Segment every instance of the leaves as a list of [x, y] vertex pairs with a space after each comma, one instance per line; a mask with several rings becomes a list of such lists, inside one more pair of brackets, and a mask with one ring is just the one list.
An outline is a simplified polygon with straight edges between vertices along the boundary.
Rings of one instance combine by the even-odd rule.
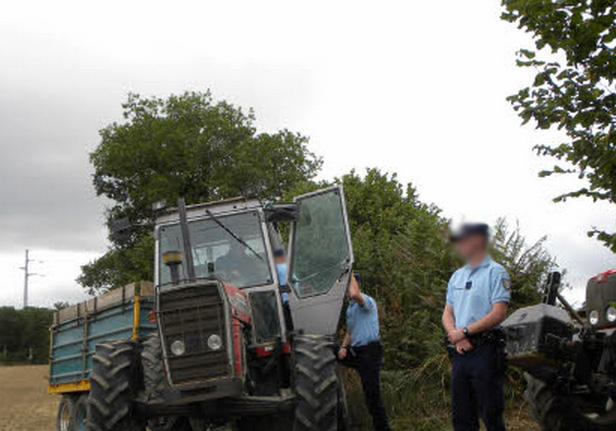
[[[539, 129], [548, 129], [555, 126], [565, 132], [569, 140], [558, 145], [544, 144], [536, 147], [538, 154], [553, 157], [566, 163], [568, 167], [556, 166], [552, 169], [540, 172], [541, 177], [557, 174], [575, 174], [589, 185], [555, 198], [558, 202], [575, 197], [589, 197], [594, 200], [605, 200], [614, 204], [614, 189], [616, 185], [616, 89], [613, 82], [616, 77], [616, 56], [613, 42], [616, 38], [616, 9], [611, 0], [567, 0], [559, 1], [537, 0], [503, 0], [504, 11], [501, 17], [533, 35], [536, 50], [520, 49], [517, 63], [518, 67], [532, 67], [537, 71], [532, 87], [522, 89], [518, 93], [507, 98], [524, 123], [533, 120]], [[594, 229], [590, 233], [616, 252], [616, 234]], [[537, 60], [537, 54], [541, 54], [542, 60]]]
[[92, 293], [116, 287], [135, 280], [152, 279], [153, 246], [149, 236], [152, 229], [152, 203], [163, 199], [172, 204], [182, 195], [189, 204], [215, 200], [242, 195], [278, 196], [313, 178], [321, 167], [321, 160], [307, 149], [308, 138], [287, 130], [272, 133], [257, 133], [252, 112], [246, 112], [224, 101], [215, 102], [209, 93], [188, 92], [166, 98], [145, 98], [131, 93], [123, 105], [123, 122], [114, 122], [100, 131], [101, 142], [91, 156], [94, 172], [93, 181], [97, 194], [108, 198], [112, 203], [107, 212], [107, 225], [111, 227], [114, 220], [127, 217], [132, 227], [128, 236], [110, 238], [113, 246], [105, 256], [83, 267], [78, 281]]

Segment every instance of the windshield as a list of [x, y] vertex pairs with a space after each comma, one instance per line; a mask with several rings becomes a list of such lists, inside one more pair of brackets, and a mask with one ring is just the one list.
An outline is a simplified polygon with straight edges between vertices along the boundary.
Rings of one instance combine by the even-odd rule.
[[[256, 211], [217, 217], [217, 220], [209, 219], [194, 221], [188, 223], [195, 269], [196, 278], [219, 278], [238, 288], [263, 285], [272, 283], [265, 246], [258, 214]], [[165, 252], [182, 250], [182, 240], [180, 224], [164, 226], [159, 229], [160, 241], [159, 253], [160, 283], [162, 287], [171, 283], [171, 273], [169, 268], [162, 263], [161, 257]], [[181, 264], [179, 277], [181, 281], [187, 278], [185, 264]]]

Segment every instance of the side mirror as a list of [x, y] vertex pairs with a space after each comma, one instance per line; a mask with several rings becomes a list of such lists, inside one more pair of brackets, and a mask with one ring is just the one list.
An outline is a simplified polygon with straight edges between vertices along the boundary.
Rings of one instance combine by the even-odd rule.
[[171, 275], [172, 284], [177, 285], [179, 282], [179, 269], [183, 261], [183, 256], [181, 251], [171, 250], [163, 253], [162, 258], [163, 263], [169, 268]]

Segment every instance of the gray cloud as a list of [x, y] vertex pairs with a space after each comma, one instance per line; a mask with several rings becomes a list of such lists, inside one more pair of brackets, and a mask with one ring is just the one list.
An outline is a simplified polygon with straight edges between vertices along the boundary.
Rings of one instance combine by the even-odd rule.
[[61, 249], [100, 250], [104, 243], [104, 231], [102, 225], [103, 200], [96, 198], [91, 182], [91, 170], [88, 160], [88, 153], [97, 141], [96, 119], [73, 115], [74, 111], [68, 110], [62, 100], [53, 100], [35, 92], [21, 92], [7, 87], [6, 83], [0, 87], [3, 97], [0, 103], [0, 239], [0, 249], [7, 250], [28, 247], [41, 247]]

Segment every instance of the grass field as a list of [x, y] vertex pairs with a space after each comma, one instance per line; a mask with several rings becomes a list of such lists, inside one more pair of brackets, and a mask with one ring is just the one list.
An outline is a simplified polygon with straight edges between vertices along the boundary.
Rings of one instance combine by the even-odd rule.
[[[48, 366], [0, 366], [0, 431], [54, 431], [57, 405], [60, 396], [46, 394]], [[507, 415], [509, 431], [539, 431], [539, 427], [529, 418], [526, 406], [510, 407]], [[421, 425], [421, 419], [414, 417], [408, 422], [404, 419], [406, 415], [401, 413], [398, 418], [392, 418], [396, 431], [403, 431], [414, 429], [423, 429]], [[448, 422], [448, 411], [438, 411], [432, 413], [439, 417], [431, 422]], [[362, 403], [361, 396], [352, 398], [353, 402]]]

